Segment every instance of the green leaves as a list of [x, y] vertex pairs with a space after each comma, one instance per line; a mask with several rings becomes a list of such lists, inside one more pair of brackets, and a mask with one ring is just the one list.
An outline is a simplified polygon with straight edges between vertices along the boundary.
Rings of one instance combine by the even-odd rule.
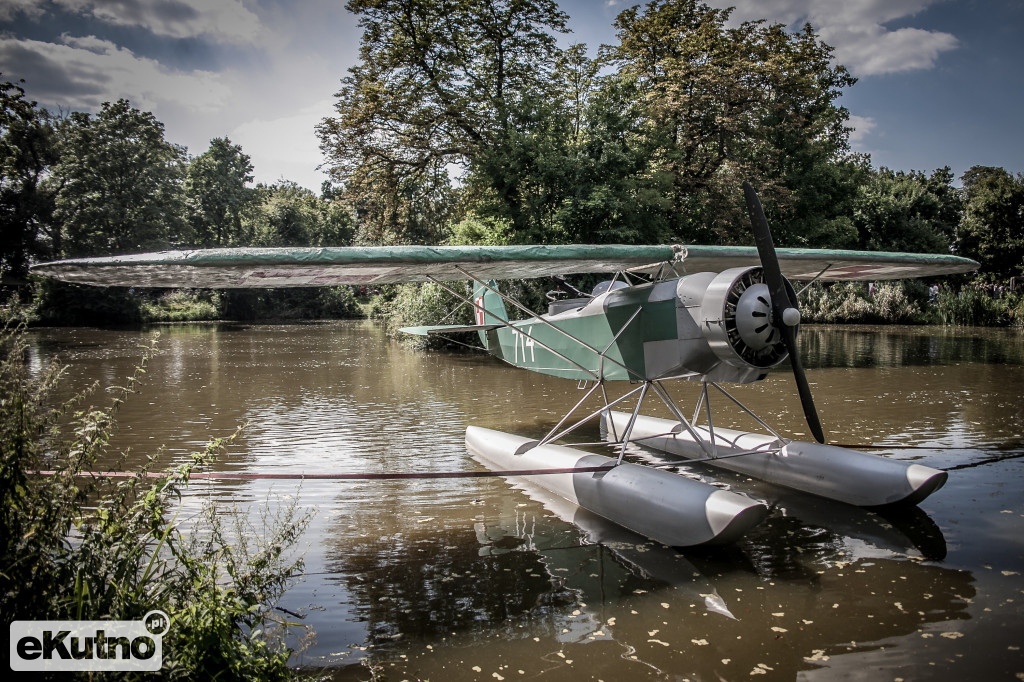
[[[492, 3], [439, 1], [352, 1], [348, 8], [360, 15], [364, 31], [360, 62], [343, 82], [334, 116], [317, 128], [332, 171], [357, 209], [365, 243], [410, 243], [434, 237], [416, 219], [428, 214], [435, 224], [458, 223], [467, 215], [511, 226], [499, 239], [508, 243], [690, 241], [714, 243], [748, 241], [738, 191], [741, 179], [756, 178], [776, 220], [797, 218], [810, 231], [830, 235], [837, 212], [821, 214], [822, 204], [803, 206], [804, 188], [840, 176], [821, 173], [819, 167], [841, 161], [847, 150], [847, 112], [834, 102], [853, 80], [809, 27], [792, 35], [781, 26], [754, 22], [728, 27], [729, 13], [692, 0], [658, 1], [623, 11], [616, 20], [618, 45], [603, 47], [599, 59], [591, 59], [582, 44], [559, 50], [554, 36], [565, 29], [565, 17], [553, 3], [531, 0]], [[445, 189], [451, 172], [460, 174], [454, 205]], [[409, 211], [411, 205], [430, 206], [432, 211]]]
[[857, 248], [872, 250], [949, 253], [951, 237], [962, 212], [962, 198], [952, 185], [952, 174], [948, 168], [936, 170], [930, 177], [920, 172], [896, 172], [883, 168], [865, 179], [853, 204], [852, 220], [859, 234]]
[[132, 108], [126, 99], [104, 104], [98, 116], [75, 112], [59, 126], [60, 159], [53, 170], [53, 181], [56, 186], [56, 217], [64, 225], [64, 252], [70, 256], [87, 256], [164, 248], [179, 240], [182, 230], [183, 202], [182, 185], [185, 169], [185, 149], [163, 139], [164, 126], [152, 114]]
[[467, 179], [479, 178], [496, 195], [507, 216], [517, 223], [523, 187], [505, 172], [517, 140], [515, 134], [529, 114], [530, 103], [546, 99], [548, 75], [554, 68], [557, 49], [553, 32], [564, 32], [566, 17], [551, 0], [501, 0], [494, 2], [351, 0], [347, 8], [358, 15], [364, 31], [361, 47], [361, 63], [352, 68], [337, 96], [336, 116], [325, 120], [316, 128], [333, 175], [343, 185], [346, 198], [359, 212], [361, 243], [386, 244], [441, 240], [437, 230], [447, 222], [451, 210], [449, 172], [458, 167]]
[[1020, 229], [1024, 221], [1024, 175], [1013, 176], [1002, 168], [974, 166], [963, 175], [965, 198], [965, 214], [956, 236], [957, 253], [978, 260], [982, 265], [982, 271], [996, 279], [1001, 280], [1024, 275], [1024, 230]]
[[[756, 180], [765, 204], [773, 209], [772, 224], [783, 224], [800, 212], [800, 191], [814, 178], [811, 172], [817, 164], [839, 162], [847, 148], [847, 112], [833, 103], [842, 90], [855, 82], [842, 67], [830, 65], [831, 51], [808, 26], [802, 33], [789, 34], [782, 26], [750, 21], [728, 28], [729, 10], [715, 9], [694, 0], [654, 2], [625, 11], [616, 20], [620, 45], [605, 48], [604, 57], [618, 68], [612, 77], [637, 89], [636, 102], [645, 125], [636, 142], [650, 161], [650, 171], [666, 174], [671, 180], [667, 220], [677, 239], [713, 243], [748, 242], [737, 189], [744, 178]], [[780, 233], [780, 243], [787, 243], [787, 235]]]
[[0, 276], [24, 277], [27, 273], [29, 257], [46, 254], [42, 238], [47, 229], [53, 209], [52, 192], [47, 190], [43, 181], [47, 169], [56, 159], [52, 128], [48, 114], [43, 110], [37, 108], [36, 103], [25, 99], [25, 92], [21, 85], [5, 81], [0, 83]]
[[192, 160], [189, 164], [184, 183], [185, 198], [191, 232], [191, 243], [205, 247], [216, 247], [233, 245], [243, 242], [242, 217], [246, 207], [254, 199], [254, 190], [246, 186], [253, 181], [251, 158], [243, 153], [240, 145], [232, 145], [228, 138], [214, 138], [206, 152]]

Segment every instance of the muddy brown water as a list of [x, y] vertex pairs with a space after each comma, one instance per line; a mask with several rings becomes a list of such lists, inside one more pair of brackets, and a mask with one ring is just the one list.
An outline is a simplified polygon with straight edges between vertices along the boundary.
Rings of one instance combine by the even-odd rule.
[[[743, 491], [771, 506], [767, 521], [730, 548], [677, 550], [655, 545], [531, 488], [500, 478], [397, 481], [209, 480], [194, 483], [183, 505], [191, 510], [208, 499], [255, 517], [294, 502], [313, 516], [300, 545], [307, 570], [280, 603], [316, 632], [316, 640], [292, 659], [299, 666], [327, 666], [336, 679], [543, 680], [930, 679], [1022, 679], [1024, 672], [1024, 338], [1018, 331], [808, 327], [800, 335], [809, 377], [830, 442], [870, 446], [880, 454], [950, 470], [948, 485], [916, 508], [895, 512], [862, 510], [704, 469], [688, 472], [725, 488]], [[169, 464], [248, 423], [235, 447], [213, 467], [215, 471], [286, 474], [481, 470], [465, 451], [463, 430], [471, 423], [528, 435], [543, 435], [582, 394], [576, 384], [513, 369], [482, 355], [413, 351], [389, 340], [370, 321], [287, 325], [184, 325], [160, 327], [159, 354], [150, 361], [142, 391], [121, 408], [116, 446], [129, 448], [128, 469], [156, 451]], [[30, 361], [38, 368], [55, 357], [68, 364], [72, 385], [124, 383], [152, 330], [41, 329], [30, 332]], [[781, 369], [757, 385], [736, 388], [735, 395], [788, 436], [807, 437], [791, 378]], [[681, 404], [693, 406], [698, 387], [676, 383], [670, 388]], [[725, 412], [718, 423], [746, 429], [757, 426]]]

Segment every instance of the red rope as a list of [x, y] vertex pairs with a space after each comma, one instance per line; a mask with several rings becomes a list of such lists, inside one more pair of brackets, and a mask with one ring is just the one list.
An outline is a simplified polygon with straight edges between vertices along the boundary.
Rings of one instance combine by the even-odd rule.
[[[259, 479], [292, 480], [378, 480], [467, 478], [584, 473], [610, 471], [616, 465], [603, 465], [602, 466], [491, 471], [383, 473], [333, 474], [316, 473], [308, 474], [240, 473], [190, 473], [190, 479], [254, 480]], [[131, 472], [83, 472], [74, 475], [84, 477], [128, 478], [141, 475]], [[170, 474], [158, 472], [146, 472], [140, 476], [147, 478], [163, 478]], [[51, 476], [59, 473], [51, 470], [45, 471], [27, 471], [29, 475]]]

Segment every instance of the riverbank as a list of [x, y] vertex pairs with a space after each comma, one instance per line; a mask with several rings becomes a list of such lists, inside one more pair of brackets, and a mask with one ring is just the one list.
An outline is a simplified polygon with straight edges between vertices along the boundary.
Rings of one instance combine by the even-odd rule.
[[346, 319], [366, 316], [367, 297], [358, 298], [352, 288], [347, 286], [299, 288], [210, 290], [206, 289], [138, 289], [118, 287], [89, 287], [37, 278], [27, 286], [12, 291], [2, 298], [7, 301], [0, 309], [0, 319], [6, 323], [17, 322], [32, 326], [117, 326], [169, 322]]
[[920, 280], [903, 280], [876, 284], [853, 282], [821, 283], [812, 284], [801, 297], [801, 317], [805, 323], [839, 324], [890, 324], [1007, 327], [1024, 327], [1024, 294], [1008, 292], [995, 293], [985, 288], [969, 284], [962, 286], [944, 286], [932, 291]]
[[[144, 290], [84, 287], [43, 279], [9, 296], [0, 313], [3, 322], [17, 321], [32, 326], [101, 326], [171, 322], [346, 319], [369, 317], [384, 320], [388, 329], [415, 324], [434, 324], [460, 305], [459, 301], [417, 284], [371, 292], [344, 287], [238, 290], [204, 290], [196, 289]], [[1024, 295], [1020, 292], [998, 292], [970, 284], [958, 287], [946, 286], [932, 292], [921, 280], [905, 280], [872, 285], [858, 282], [814, 283], [801, 294], [801, 312], [804, 323], [839, 324], [894, 324], [997, 327], [1024, 327]]]

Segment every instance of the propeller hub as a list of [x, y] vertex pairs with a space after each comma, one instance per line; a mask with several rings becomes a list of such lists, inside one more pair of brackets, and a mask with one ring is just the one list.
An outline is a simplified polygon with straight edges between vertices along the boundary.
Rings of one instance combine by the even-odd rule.
[[796, 327], [801, 322], [801, 316], [799, 310], [794, 307], [788, 307], [782, 311], [782, 322], [789, 327]]

